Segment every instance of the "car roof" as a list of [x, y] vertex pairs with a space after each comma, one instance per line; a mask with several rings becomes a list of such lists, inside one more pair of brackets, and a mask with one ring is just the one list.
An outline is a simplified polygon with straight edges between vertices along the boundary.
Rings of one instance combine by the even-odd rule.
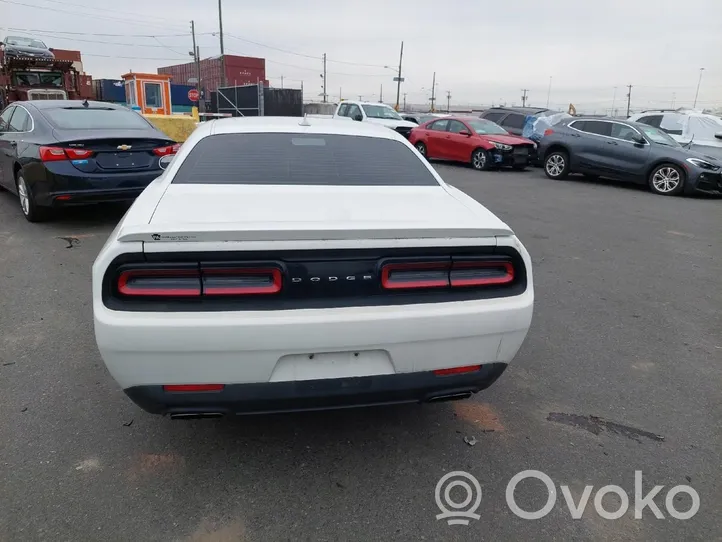
[[211, 135], [235, 133], [288, 133], [363, 136], [405, 141], [405, 138], [389, 127], [373, 123], [349, 122], [343, 120], [312, 117], [237, 117], [214, 120], [200, 124], [196, 130], [200, 136], [206, 137]]
[[350, 103], [360, 105], [369, 105], [382, 106], [387, 107], [393, 109], [393, 107], [383, 103], [379, 102], [358, 101], [356, 100], [343, 100], [340, 104], [346, 103]]
[[487, 109], [484, 113], [491, 111], [500, 111], [513, 112], [531, 115], [547, 111], [549, 111], [549, 108], [533, 107], [494, 107]]
[[[29, 101], [24, 101], [21, 105], [30, 106], [39, 110], [66, 108], [79, 108], [84, 107], [86, 100], [31, 100]], [[94, 101], [88, 100], [87, 103], [89, 108], [118, 109], [124, 109], [130, 111], [128, 108], [107, 102]]]

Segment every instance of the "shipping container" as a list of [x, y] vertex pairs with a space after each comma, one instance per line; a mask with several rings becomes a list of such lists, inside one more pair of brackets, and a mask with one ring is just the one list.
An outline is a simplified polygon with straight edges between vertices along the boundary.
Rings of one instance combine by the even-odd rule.
[[188, 92], [192, 89], [196, 89], [195, 85], [191, 85], [179, 84], [171, 83], [170, 87], [171, 91], [171, 102], [173, 106], [189, 106], [197, 105], [197, 102], [192, 102], [188, 97]]
[[[241, 86], [261, 82], [267, 85], [265, 70], [265, 59], [232, 55], [225, 55], [226, 79], [226, 86]], [[221, 56], [203, 59], [199, 62], [201, 86], [201, 91], [205, 91], [207, 96], [216, 91], [222, 84], [222, 67]], [[196, 65], [192, 62], [158, 68], [158, 73], [172, 75], [172, 82], [179, 85], [194, 84], [188, 82], [197, 78]]]
[[125, 86], [123, 80], [105, 79], [99, 79], [93, 81], [96, 99], [102, 101], [117, 103], [126, 103]]

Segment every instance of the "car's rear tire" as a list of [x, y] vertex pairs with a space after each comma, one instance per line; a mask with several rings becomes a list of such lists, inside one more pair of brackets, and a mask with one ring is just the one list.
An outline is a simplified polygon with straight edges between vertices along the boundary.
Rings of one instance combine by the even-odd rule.
[[491, 162], [491, 157], [489, 153], [484, 149], [479, 148], [473, 151], [471, 157], [470, 161], [473, 168], [480, 171], [485, 171], [490, 169], [492, 165]]
[[684, 191], [685, 176], [684, 171], [680, 167], [673, 164], [661, 164], [653, 169], [648, 180], [651, 191], [656, 194], [669, 196], [678, 195]]
[[548, 154], [544, 162], [544, 168], [546, 176], [552, 179], [565, 179], [569, 174], [570, 170], [569, 157], [567, 153], [563, 151], [553, 151]]
[[415, 144], [416, 151], [417, 150], [422, 156], [427, 157], [427, 149], [425, 144], [421, 141], [420, 141]]
[[21, 170], [16, 175], [16, 183], [20, 204], [21, 210], [26, 219], [30, 222], [40, 222], [47, 219], [49, 215], [49, 208], [41, 207], [36, 204], [33, 196], [26, 183]]

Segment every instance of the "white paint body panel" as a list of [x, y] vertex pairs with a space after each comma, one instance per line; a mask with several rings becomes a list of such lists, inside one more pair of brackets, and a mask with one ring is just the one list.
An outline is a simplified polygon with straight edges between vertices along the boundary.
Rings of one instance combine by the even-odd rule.
[[[429, 169], [439, 181], [439, 187], [312, 187], [171, 185], [171, 180], [179, 164], [198, 141], [214, 133], [269, 131], [311, 133], [344, 133], [393, 139], [412, 146], [392, 130], [355, 123], [313, 120], [311, 127], [299, 125], [298, 119], [233, 119], [204, 123], [193, 133], [167, 171], [145, 190], [113, 232], [93, 265], [93, 309], [97, 346], [111, 374], [123, 388], [142, 385], [196, 383], [250, 383], [414, 372], [482, 363], [510, 363], [528, 333], [533, 311], [534, 291], [530, 257], [510, 228], [476, 201], [444, 183], [429, 165]], [[129, 312], [110, 310], [102, 303], [101, 286], [105, 271], [114, 258], [123, 253], [228, 250], [232, 251], [346, 248], [478, 246], [511, 245], [520, 252], [526, 266], [528, 286], [524, 293], [513, 297], [432, 304], [263, 311], [191, 312]], [[310, 355], [319, 356], [317, 363], [303, 361]]]

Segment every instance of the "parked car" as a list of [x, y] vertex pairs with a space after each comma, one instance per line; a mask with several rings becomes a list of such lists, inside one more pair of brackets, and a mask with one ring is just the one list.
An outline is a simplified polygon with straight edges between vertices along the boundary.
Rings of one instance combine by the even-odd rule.
[[49, 49], [45, 43], [38, 39], [28, 37], [8, 36], [1, 42], [3, 46], [3, 52], [6, 57], [21, 57], [45, 59], [55, 59], [54, 55]]
[[450, 116], [449, 114], [429, 113], [400, 113], [401, 117], [405, 120], [412, 122], [418, 125], [422, 124], [429, 121], [437, 118], [441, 118]]
[[370, 123], [385, 126], [392, 128], [407, 138], [410, 132], [416, 125], [416, 123], [405, 120], [391, 107], [382, 103], [349, 101], [342, 101], [338, 106], [333, 116], [334, 119], [338, 119], [351, 120]]
[[675, 195], [684, 193], [701, 192], [716, 194], [722, 193], [722, 163], [683, 147], [662, 130], [648, 125], [634, 122], [608, 119], [575, 117], [560, 122], [546, 131], [540, 145], [539, 152], [544, 158], [544, 168], [547, 176], [554, 179], [563, 179], [571, 173], [580, 173], [594, 177], [603, 177], [649, 185], [652, 192], [663, 195]]
[[529, 116], [539, 117], [557, 113], [557, 111], [553, 111], [546, 108], [522, 107], [493, 107], [481, 113], [480, 118], [495, 122], [510, 133], [516, 135], [522, 135], [526, 119]]
[[167, 170], [134, 203], [98, 255], [92, 270], [94, 326], [98, 349], [112, 376], [134, 402], [150, 412], [185, 418], [396, 403], [438, 401], [466, 398], [494, 383], [521, 346], [531, 323], [534, 297], [530, 256], [510, 228], [475, 200], [447, 184], [401, 135], [379, 125], [312, 118], [248, 117], [204, 123], [191, 135]]
[[475, 117], [448, 117], [429, 121], [412, 130], [409, 140], [422, 155], [429, 159], [439, 159], [470, 163], [475, 169], [486, 170], [501, 166], [509, 166], [521, 170], [528, 166], [536, 147], [535, 143], [527, 139], [512, 135], [493, 122]]
[[647, 111], [631, 116], [628, 120], [645, 124], [659, 128], [668, 134], [679, 143], [692, 150], [722, 160], [722, 118], [692, 110], [679, 109], [677, 110], [659, 110]]
[[10, 104], [0, 115], [0, 186], [18, 194], [22, 211], [27, 220], [34, 222], [46, 219], [50, 208], [113, 201], [135, 199], [153, 179], [162, 173], [161, 157], [177, 152], [177, 145], [140, 115], [124, 107], [102, 102], [71, 100], [39, 100]]

